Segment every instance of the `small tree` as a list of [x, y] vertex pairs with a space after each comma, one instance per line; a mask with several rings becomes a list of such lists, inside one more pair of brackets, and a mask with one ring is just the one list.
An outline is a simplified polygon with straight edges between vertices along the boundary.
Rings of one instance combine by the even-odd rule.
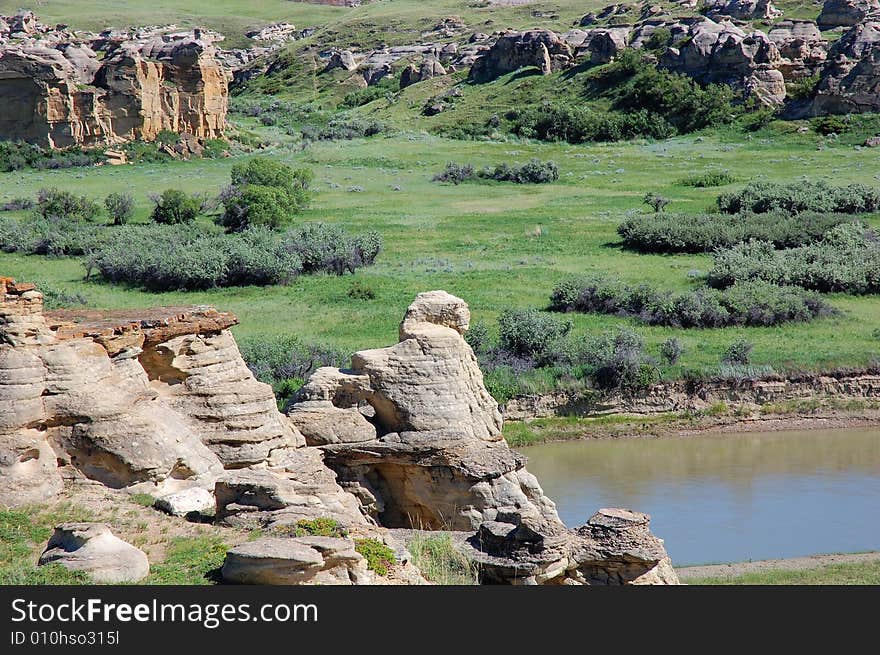
[[652, 207], [655, 213], [661, 213], [670, 202], [668, 198], [650, 191], [644, 196], [643, 204], [647, 204]]
[[124, 193], [111, 193], [105, 199], [104, 203], [110, 217], [113, 225], [123, 225], [127, 223], [133, 214], [133, 199], [131, 195]]
[[180, 224], [193, 222], [202, 210], [202, 204], [201, 199], [191, 196], [178, 189], [167, 189], [159, 196], [150, 196], [155, 205], [151, 217], [154, 222], [162, 224]]
[[661, 356], [668, 364], [673, 365], [677, 363], [683, 353], [683, 348], [677, 338], [672, 337], [661, 344], [660, 349]]
[[218, 220], [229, 232], [241, 231], [253, 225], [262, 225], [277, 228], [290, 221], [293, 215], [307, 207], [310, 195], [309, 187], [314, 175], [310, 169], [296, 169], [271, 159], [258, 157], [233, 167], [231, 173], [231, 186], [224, 190], [220, 198], [225, 210]]

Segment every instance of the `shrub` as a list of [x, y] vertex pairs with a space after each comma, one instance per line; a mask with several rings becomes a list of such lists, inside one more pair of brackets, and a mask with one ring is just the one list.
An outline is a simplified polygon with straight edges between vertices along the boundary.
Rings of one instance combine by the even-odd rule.
[[313, 519], [300, 519], [290, 531], [290, 536], [297, 537], [313, 536], [332, 537], [340, 538], [348, 536], [348, 530], [334, 519], [327, 517], [320, 517]]
[[850, 127], [847, 117], [843, 117], [835, 115], [830, 115], [815, 118], [811, 122], [811, 126], [813, 130], [822, 135], [827, 136], [834, 134], [838, 135], [848, 131]]
[[740, 339], [732, 343], [725, 351], [722, 357], [723, 364], [740, 365], [744, 366], [750, 364], [751, 360], [751, 354], [754, 347], [752, 343], [744, 339]]
[[767, 326], [793, 321], [806, 321], [831, 314], [835, 311], [817, 296], [791, 286], [783, 287], [759, 281], [744, 281], [723, 291], [705, 288], [679, 294], [656, 290], [646, 285], [631, 287], [614, 278], [581, 276], [563, 280], [552, 292], [549, 308], [556, 311], [573, 311], [608, 314], [634, 318], [648, 324], [688, 328], [710, 328], [734, 325]]
[[470, 325], [469, 329], [464, 336], [465, 341], [468, 343], [475, 353], [483, 353], [489, 350], [491, 343], [488, 325], [480, 320]]
[[758, 280], [776, 284], [790, 285], [823, 292], [845, 292], [855, 294], [869, 294], [880, 293], [880, 242], [875, 234], [860, 224], [850, 223], [836, 226], [819, 242], [797, 248], [777, 251], [770, 242], [750, 241], [716, 253], [713, 266], [708, 277], [709, 284], [722, 288], [741, 281]]
[[778, 248], [790, 248], [819, 241], [834, 227], [854, 221], [849, 215], [808, 212], [792, 214], [781, 210], [762, 214], [744, 213], [734, 215], [724, 214], [687, 214], [631, 215], [620, 224], [617, 230], [626, 247], [640, 252], [657, 253], [691, 253], [708, 252], [721, 248], [729, 248], [737, 244], [754, 239], [771, 242]]
[[552, 103], [546, 103], [512, 115], [511, 130], [521, 137], [538, 139], [544, 141], [563, 141], [574, 144], [593, 142], [602, 142], [626, 140], [640, 137], [658, 139], [663, 139], [675, 135], [676, 131], [663, 117], [649, 110], [641, 110], [633, 112], [601, 112], [586, 107]]
[[150, 218], [156, 223], [166, 225], [174, 225], [192, 223], [201, 211], [202, 200], [177, 189], [167, 189], [160, 195], [153, 195], [151, 199], [155, 205]]
[[369, 538], [355, 540], [355, 550], [367, 559], [368, 568], [381, 576], [387, 576], [389, 567], [395, 565], [396, 559], [393, 550], [381, 542], [375, 539]]
[[643, 204], [648, 204], [653, 209], [655, 213], [660, 213], [664, 211], [665, 207], [669, 204], [670, 200], [663, 196], [652, 192], [648, 192], [643, 199]]
[[534, 309], [506, 309], [500, 315], [498, 321], [499, 327], [500, 345], [507, 352], [515, 356], [533, 359], [540, 363], [547, 363], [553, 359], [558, 351], [560, 342], [571, 330], [571, 323]]
[[726, 85], [714, 85], [702, 86], [687, 75], [666, 71], [650, 65], [641, 65], [639, 71], [610, 94], [614, 101], [613, 108], [629, 112], [649, 111], [659, 115], [680, 133], [689, 133], [703, 128], [731, 122], [736, 113], [732, 104], [734, 97], [732, 89]]
[[385, 123], [372, 119], [333, 119], [325, 126], [321, 127], [310, 125], [304, 126], [301, 131], [303, 138], [307, 140], [348, 140], [373, 136], [379, 134], [385, 130]]
[[103, 235], [87, 223], [54, 218], [43, 218], [37, 217], [29, 220], [8, 220], [0, 221], [0, 249], [6, 252], [15, 252], [53, 256], [76, 256], [85, 254], [93, 249], [101, 242]]
[[723, 186], [736, 182], [737, 178], [727, 171], [709, 171], [699, 174], [695, 174], [678, 180], [677, 184], [697, 188], [703, 188]]
[[249, 368], [257, 379], [272, 386], [280, 405], [284, 407], [313, 372], [323, 366], [331, 366], [337, 368], [346, 368], [350, 361], [350, 353], [320, 344], [303, 342], [297, 337], [285, 335], [242, 339], [239, 343], [242, 356]]
[[134, 202], [132, 196], [126, 193], [111, 193], [105, 199], [104, 203], [110, 217], [113, 225], [123, 225], [127, 223], [133, 214], [133, 208]]
[[597, 388], [608, 391], [615, 390], [635, 391], [646, 388], [658, 380], [655, 363], [644, 353], [644, 344], [641, 336], [629, 328], [620, 328], [614, 331], [605, 332], [576, 346], [572, 359], [575, 366], [582, 367], [585, 373]]
[[92, 166], [103, 159], [103, 150], [99, 148], [84, 150], [78, 147], [62, 150], [44, 149], [36, 145], [20, 142], [0, 141], [0, 172], [7, 172], [29, 168], [40, 170], [51, 170], [78, 167]]
[[307, 207], [310, 198], [309, 187], [314, 176], [310, 169], [296, 169], [268, 158], [256, 157], [243, 164], [236, 164], [231, 170], [231, 185], [221, 195], [220, 200], [225, 210], [217, 222], [231, 232], [241, 231], [252, 226], [262, 226], [276, 228], [288, 222], [292, 216]]
[[660, 347], [660, 352], [662, 357], [668, 364], [673, 365], [677, 363], [683, 353], [683, 348], [677, 338], [671, 337], [662, 343]]
[[358, 280], [357, 280], [351, 284], [347, 293], [349, 298], [357, 300], [373, 300], [376, 296], [375, 290], [370, 286]]
[[35, 204], [34, 200], [27, 198], [15, 198], [0, 205], [0, 212], [25, 210], [33, 208]]
[[37, 211], [44, 218], [90, 221], [97, 215], [99, 208], [97, 204], [84, 196], [77, 196], [69, 192], [53, 188], [39, 190], [37, 197]]
[[812, 97], [822, 77], [818, 73], [811, 76], [794, 81], [788, 85], [787, 96], [794, 100], [805, 100]]
[[534, 158], [525, 164], [518, 167], [505, 164], [498, 165], [491, 172], [487, 170], [482, 172], [480, 176], [499, 181], [505, 181], [523, 184], [527, 183], [536, 184], [553, 182], [559, 179], [559, 173], [557, 165], [552, 161], [543, 161]]
[[463, 182], [473, 180], [477, 178], [476, 170], [472, 164], [460, 164], [453, 162], [448, 162], [444, 170], [434, 176], [431, 180], [441, 182], [450, 182], [457, 185]]
[[832, 187], [823, 181], [815, 182], [803, 181], [798, 183], [782, 184], [766, 182], [752, 182], [740, 191], [722, 194], [717, 198], [717, 205], [722, 212], [732, 214], [744, 212], [762, 213], [780, 210], [795, 213], [809, 211], [816, 212], [854, 214], [874, 212], [880, 208], [880, 192], [873, 188], [860, 184], [853, 184], [843, 187]]
[[551, 161], [542, 161], [538, 159], [532, 159], [521, 166], [514, 166], [504, 163], [491, 168], [487, 167], [479, 171], [471, 164], [460, 164], [453, 162], [447, 163], [446, 168], [432, 178], [433, 181], [450, 182], [457, 185], [463, 182], [479, 179], [486, 179], [523, 184], [536, 184], [553, 182], [559, 179], [559, 173], [557, 165]]
[[381, 236], [375, 231], [360, 235], [350, 235], [341, 226], [322, 223], [310, 223], [290, 230], [283, 237], [284, 247], [290, 252], [297, 254], [301, 260], [303, 273], [328, 272], [341, 275], [347, 272], [353, 273], [357, 268], [372, 265], [382, 246]]

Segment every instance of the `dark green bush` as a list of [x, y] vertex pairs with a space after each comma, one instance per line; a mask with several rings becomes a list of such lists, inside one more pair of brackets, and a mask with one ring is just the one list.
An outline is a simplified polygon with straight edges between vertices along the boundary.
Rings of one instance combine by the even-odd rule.
[[445, 169], [433, 177], [432, 181], [449, 182], [457, 185], [463, 182], [479, 179], [483, 179], [522, 184], [533, 184], [548, 183], [558, 180], [559, 174], [557, 165], [552, 161], [543, 161], [535, 158], [520, 166], [511, 165], [506, 163], [478, 170], [471, 164], [460, 164], [453, 162], [447, 163]]
[[100, 210], [98, 204], [84, 196], [77, 196], [69, 192], [53, 188], [39, 190], [37, 197], [37, 211], [45, 219], [60, 219], [76, 221], [92, 221]]
[[857, 223], [846, 223], [833, 228], [821, 241], [800, 247], [777, 251], [770, 242], [750, 241], [716, 253], [713, 266], [707, 279], [710, 285], [721, 288], [740, 282], [758, 280], [774, 284], [789, 285], [822, 292], [844, 292], [854, 294], [880, 294], [880, 240], [874, 232]]
[[771, 242], [779, 248], [790, 248], [812, 243], [819, 240], [835, 226], [854, 221], [850, 215], [808, 212], [793, 214], [781, 210], [761, 214], [747, 213], [733, 215], [727, 214], [677, 214], [631, 215], [620, 224], [617, 230], [626, 247], [640, 252], [661, 253], [689, 253], [710, 252], [719, 248], [726, 248], [753, 239]]
[[697, 188], [703, 188], [723, 186], [736, 182], [737, 178], [727, 171], [709, 171], [692, 175], [678, 180], [677, 184]]
[[464, 182], [477, 179], [477, 173], [475, 167], [471, 164], [460, 164], [453, 162], [448, 162], [444, 170], [434, 176], [431, 180], [439, 182], [448, 182], [457, 185]]
[[346, 140], [374, 136], [381, 133], [385, 130], [385, 123], [374, 119], [347, 119], [341, 118], [332, 120], [325, 126], [306, 125], [301, 129], [302, 138], [309, 140]]
[[540, 106], [527, 109], [521, 112], [514, 112], [511, 122], [511, 130], [519, 136], [547, 141], [563, 141], [574, 144], [593, 142], [604, 142], [643, 138], [664, 139], [675, 135], [676, 129], [660, 115], [650, 110], [640, 110], [632, 112], [603, 112], [580, 106], [551, 103], [545, 103]]
[[684, 134], [707, 127], [728, 123], [735, 117], [736, 111], [732, 104], [734, 97], [732, 89], [726, 85], [714, 85], [702, 86], [687, 75], [674, 73], [644, 64], [639, 71], [611, 93], [614, 100], [614, 108], [626, 112], [649, 111], [660, 116], [678, 132]]
[[825, 136], [829, 136], [833, 134], [839, 135], [850, 130], [850, 125], [847, 116], [830, 115], [814, 118], [811, 122], [811, 126], [816, 132]]
[[310, 169], [296, 169], [268, 158], [256, 157], [243, 164], [236, 164], [231, 170], [231, 186], [224, 190], [220, 198], [225, 210], [216, 221], [230, 232], [241, 231], [254, 226], [277, 228], [291, 221], [293, 216], [307, 207], [310, 198], [309, 187], [314, 176]]
[[829, 213], [857, 214], [877, 211], [880, 207], [880, 192], [873, 188], [860, 184], [853, 184], [842, 187], [833, 187], [822, 181], [814, 182], [802, 181], [797, 183], [783, 184], [767, 182], [752, 182], [740, 191], [722, 194], [717, 198], [717, 205], [722, 212], [733, 214], [744, 212], [762, 213], [780, 210], [795, 213], [807, 211]]
[[76, 147], [63, 150], [45, 150], [38, 146], [22, 142], [0, 141], [0, 173], [29, 168], [44, 170], [91, 166], [97, 163], [103, 159], [103, 149], [86, 150]]
[[567, 279], [557, 285], [551, 296], [550, 309], [557, 311], [573, 311], [608, 314], [634, 318], [648, 324], [688, 328], [712, 328], [734, 325], [769, 326], [791, 321], [806, 321], [833, 313], [833, 309], [815, 295], [794, 287], [781, 287], [758, 281], [744, 281], [723, 291], [706, 288], [678, 294], [656, 290], [644, 284], [632, 287], [614, 278], [581, 276]]
[[155, 206], [150, 217], [155, 223], [165, 225], [174, 225], [192, 223], [201, 212], [202, 203], [201, 199], [177, 189], [167, 189], [160, 195], [150, 197]]

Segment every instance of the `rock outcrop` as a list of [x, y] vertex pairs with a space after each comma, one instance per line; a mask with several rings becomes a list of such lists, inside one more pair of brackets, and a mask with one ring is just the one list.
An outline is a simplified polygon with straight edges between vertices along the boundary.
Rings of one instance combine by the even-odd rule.
[[703, 14], [713, 18], [720, 17], [728, 17], [741, 20], [770, 19], [780, 16], [783, 12], [777, 9], [770, 0], [707, 0], [704, 4]]
[[58, 564], [71, 571], [86, 573], [97, 583], [115, 584], [139, 582], [148, 575], [150, 570], [148, 558], [144, 552], [113, 535], [108, 525], [97, 523], [68, 523], [57, 526], [39, 560], [39, 565]]
[[823, 68], [820, 79], [809, 102], [792, 107], [789, 115], [795, 117], [870, 112], [880, 110], [880, 21], [867, 21], [851, 28], [829, 49], [827, 62]]
[[[397, 345], [355, 353], [350, 370], [318, 368], [282, 415], [278, 410], [270, 387], [255, 380], [243, 361], [229, 330], [236, 318], [208, 307], [167, 308], [139, 311], [42, 311], [42, 295], [32, 286], [0, 277], [0, 498], [5, 505], [42, 501], [61, 490], [64, 478], [86, 478], [112, 487], [153, 493], [157, 508], [176, 516], [214, 517], [220, 524], [268, 530], [273, 535], [298, 534], [304, 521], [332, 519], [342, 532], [390, 541], [388, 527], [477, 531], [473, 559], [486, 565], [486, 581], [520, 582], [551, 583], [674, 581], [664, 570], [665, 550], [647, 530], [647, 517], [632, 515], [614, 538], [598, 537], [596, 520], [574, 532], [565, 527], [521, 455], [509, 448], [501, 435], [502, 415], [485, 386], [475, 355], [463, 337], [471, 317], [465, 302], [440, 290], [419, 294], [401, 321]], [[272, 538], [233, 549], [222, 572], [227, 581], [272, 584], [381, 584], [367, 569], [349, 539], [321, 538]], [[110, 580], [120, 572], [104, 572], [104, 564], [85, 567], [105, 547], [118, 550], [131, 580], [147, 570], [104, 528], [61, 526], [43, 559], [67, 562]], [[415, 566], [395, 568], [400, 582], [422, 582]]]
[[368, 568], [365, 558], [355, 550], [355, 542], [346, 538], [311, 536], [295, 538], [261, 538], [235, 547], [229, 551], [221, 571], [224, 581], [239, 584], [282, 585], [359, 585], [375, 583], [375, 576]]
[[163, 130], [190, 134], [202, 139], [222, 137], [226, 124], [229, 73], [219, 60], [211, 38], [197, 30], [192, 33], [157, 36], [143, 40], [113, 40], [96, 41], [102, 49], [102, 58], [86, 43], [54, 33], [41, 39], [9, 40], [0, 44], [0, 139], [21, 140], [52, 148], [114, 144], [136, 139], [152, 140]]
[[277, 410], [271, 388], [255, 380], [243, 361], [227, 328], [236, 323], [235, 317], [206, 307], [166, 308], [136, 312], [42, 312], [42, 295], [30, 285], [18, 285], [7, 279], [0, 284], [0, 482], [3, 501], [9, 505], [46, 499], [61, 488], [61, 473], [85, 476], [117, 489], [145, 483], [157, 495], [196, 485], [211, 488], [223, 469], [265, 463], [266, 458], [305, 443], [303, 439]]
[[876, 0], [825, 0], [821, 11], [816, 22], [823, 29], [838, 27], [849, 27], [859, 24], [872, 14], [880, 11], [880, 3]]
[[542, 584], [591, 585], [611, 585], [678, 584], [678, 580], [662, 542], [649, 532], [649, 517], [645, 514], [623, 509], [600, 509], [585, 525], [571, 531], [556, 524], [539, 522], [518, 516], [499, 516], [499, 520], [484, 522], [474, 536], [467, 540], [462, 548], [463, 553], [480, 567], [482, 580], [486, 583], [528, 585]]
[[509, 32], [500, 36], [491, 48], [476, 60], [470, 70], [470, 79], [479, 82], [486, 82], [505, 74], [526, 67], [536, 67], [545, 75], [565, 68], [571, 64], [573, 56], [570, 46], [555, 33], [549, 30], [531, 30], [523, 32]]

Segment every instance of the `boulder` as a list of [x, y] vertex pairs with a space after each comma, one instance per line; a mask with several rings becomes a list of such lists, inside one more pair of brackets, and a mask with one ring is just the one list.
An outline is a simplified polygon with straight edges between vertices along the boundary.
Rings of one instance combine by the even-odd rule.
[[585, 525], [570, 531], [555, 523], [525, 518], [513, 513], [500, 515], [498, 520], [482, 522], [476, 533], [461, 545], [462, 552], [479, 566], [482, 582], [498, 584], [526, 584], [611, 585], [680, 584], [662, 542], [649, 532], [649, 515], [625, 509], [601, 509]]
[[363, 556], [356, 552], [354, 543], [351, 539], [323, 537], [281, 538], [267, 537], [244, 543], [229, 550], [221, 571], [224, 581], [239, 584], [282, 585], [351, 585], [370, 584], [375, 580]]
[[788, 80], [797, 79], [811, 76], [819, 70], [826, 60], [828, 47], [828, 42], [824, 40], [815, 23], [811, 21], [797, 20], [786, 20], [778, 23], [768, 32], [768, 36], [778, 49], [782, 60], [775, 66], [784, 76]]
[[201, 515], [211, 515], [215, 513], [216, 505], [215, 498], [211, 492], [201, 487], [190, 487], [158, 497], [153, 505], [159, 510], [174, 516]]
[[273, 466], [267, 469], [249, 468], [227, 472], [216, 481], [214, 493], [217, 505], [217, 518], [228, 524], [248, 526], [295, 525], [300, 519], [331, 518], [345, 526], [367, 524], [356, 498], [342, 489], [337, 482], [336, 474], [323, 464], [323, 452], [314, 448], [303, 448], [285, 454], [283, 461], [272, 461]]
[[538, 67], [542, 74], [548, 74], [565, 68], [573, 64], [574, 58], [570, 47], [560, 36], [549, 30], [533, 30], [524, 32], [508, 32], [500, 36], [492, 47], [474, 61], [469, 74], [470, 79], [476, 82], [487, 82], [507, 73], [527, 67]]
[[851, 27], [859, 24], [872, 14], [880, 10], [880, 2], [876, 0], [825, 0], [821, 11], [816, 21], [821, 29], [827, 29], [837, 27]]
[[95, 582], [110, 584], [138, 582], [149, 574], [149, 561], [144, 552], [113, 535], [108, 526], [100, 523], [67, 523], [57, 526], [45, 550], [39, 560], [39, 565], [56, 563], [70, 570], [87, 573]]
[[337, 51], [332, 54], [325, 69], [325, 72], [337, 69], [341, 69], [347, 71], [353, 71], [359, 66], [352, 52], [347, 50], [342, 51]]

